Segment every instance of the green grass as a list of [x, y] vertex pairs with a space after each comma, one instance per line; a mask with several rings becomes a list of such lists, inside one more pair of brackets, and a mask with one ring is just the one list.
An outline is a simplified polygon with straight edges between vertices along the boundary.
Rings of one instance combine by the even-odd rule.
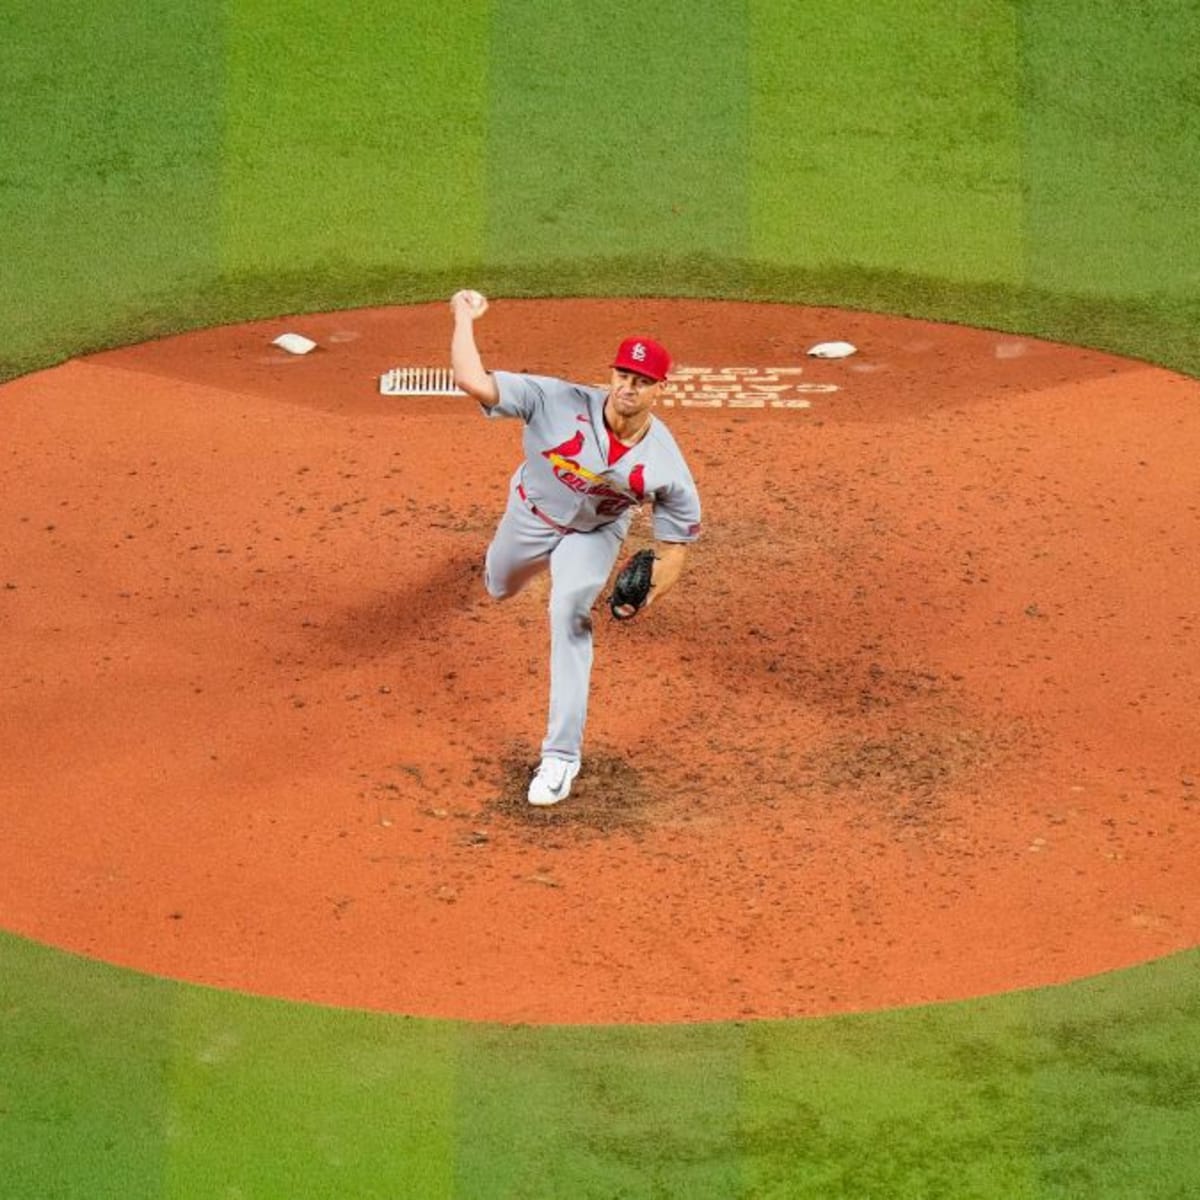
[[[1067, 0], [740, 0], [706, 5], [477, 0], [462, 4], [241, 0], [45, 3], [7, 5], [0, 72], [0, 380], [96, 347], [242, 318], [440, 297], [468, 281], [498, 295], [688, 295], [836, 304], [1000, 328], [1108, 349], [1200, 374], [1200, 4], [1193, 0], [1083, 6]], [[0, 1190], [6, 1196], [510, 1196], [1183, 1197], [1200, 1191], [1192, 1144], [1200, 1127], [1200, 983], [1196, 953], [1079, 985], [964, 1005], [825, 1021], [651, 1029], [507, 1029], [300, 1008], [137, 977], [0, 936]]]
[[1026, 277], [1031, 284], [1089, 296], [1156, 297], [1167, 303], [1188, 299], [1194, 304], [1200, 289], [1200, 161], [1200, 6], [1193, 0], [1157, 0], [1152, 4], [1101, 4], [1102, 19], [1088, 19], [1079, 5], [1063, 2], [1021, 4], [1022, 108], [1026, 201]]
[[[679, 276], [673, 265], [681, 254], [729, 261], [749, 256], [749, 29], [742, 5], [666, 0], [650, 5], [575, 5], [573, 21], [564, 25], [557, 0], [497, 0], [493, 5], [488, 107], [486, 262], [519, 268], [556, 261], [625, 260], [635, 288], [669, 289]], [[543, 286], [555, 289], [554, 275], [545, 273]]]
[[751, 6], [755, 44], [753, 84], [753, 251], [758, 260], [920, 275], [952, 283], [1023, 284], [1022, 122], [1019, 95], [1022, 76], [1016, 17], [1011, 3], [951, 0], [919, 6], [900, 0], [854, 5], [828, 0], [804, 4], [757, 0]]
[[221, 140], [215, 148], [221, 165], [219, 250], [214, 266], [221, 276], [262, 278], [304, 270], [314, 284], [375, 271], [399, 275], [478, 257], [486, 209], [488, 27], [479, 5], [336, 5], [320, 0], [281, 4], [274, 0], [248, 0], [228, 7]]
[[1200, 1185], [1194, 1147], [1200, 1112], [1198, 952], [1077, 984], [969, 1003], [813, 1021], [653, 1027], [512, 1027], [435, 1021], [288, 1004], [172, 983], [111, 968], [4, 935], [0, 937], [0, 1170], [6, 1197], [157, 1197], [632, 1196], [864, 1198], [1187, 1197]]
[[231, 319], [441, 296], [467, 279], [503, 294], [716, 294], [878, 308], [1084, 342], [1200, 373], [1195, 327], [1200, 307], [1200, 75], [1200, 12], [1194, 0], [1103, 7], [1103, 20], [1064, 0], [878, 0], [850, 6], [832, 0], [570, 5], [540, 0], [494, 0], [433, 9], [422, 3], [235, 2], [48, 5], [16, 4], [0, 47], [0, 254], [9, 284], [0, 291], [0, 379], [78, 351]]
[[211, 276], [219, 236], [220, 136], [224, 70], [220, 4], [181, 5], [162, 0], [132, 6], [103, 0], [81, 12], [68, 5], [21, 2], [5, 7], [4, 37], [0, 39], [0, 268], [0, 376], [59, 358], [81, 346], [120, 338], [122, 331], [136, 329], [147, 306], [179, 313]]

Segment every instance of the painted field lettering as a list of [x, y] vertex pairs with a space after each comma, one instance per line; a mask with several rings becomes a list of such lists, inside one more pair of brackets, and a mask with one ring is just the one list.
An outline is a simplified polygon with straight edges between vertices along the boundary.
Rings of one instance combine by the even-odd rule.
[[802, 380], [803, 367], [764, 368], [739, 366], [687, 366], [678, 368], [672, 373], [670, 391], [659, 401], [664, 407], [757, 409], [770, 408], [807, 409], [811, 404], [810, 395], [834, 393], [839, 389], [835, 384], [809, 383]]

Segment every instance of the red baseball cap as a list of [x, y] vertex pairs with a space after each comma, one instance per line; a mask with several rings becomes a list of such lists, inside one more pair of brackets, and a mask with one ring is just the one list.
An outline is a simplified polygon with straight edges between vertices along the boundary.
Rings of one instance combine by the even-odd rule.
[[665, 379], [672, 366], [671, 356], [661, 344], [650, 338], [641, 336], [625, 338], [620, 345], [612, 364], [613, 368], [629, 371], [659, 381]]

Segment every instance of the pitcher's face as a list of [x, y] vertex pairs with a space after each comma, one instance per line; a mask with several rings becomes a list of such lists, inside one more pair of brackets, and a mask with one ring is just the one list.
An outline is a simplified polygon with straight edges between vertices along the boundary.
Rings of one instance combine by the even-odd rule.
[[610, 397], [618, 415], [626, 419], [637, 416], [652, 409], [656, 404], [666, 386], [666, 380], [659, 381], [627, 370], [612, 368], [610, 384]]

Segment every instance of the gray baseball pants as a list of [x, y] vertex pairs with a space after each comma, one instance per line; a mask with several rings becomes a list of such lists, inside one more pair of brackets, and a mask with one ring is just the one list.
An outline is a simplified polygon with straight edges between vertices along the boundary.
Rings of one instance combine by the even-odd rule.
[[596, 531], [563, 533], [538, 516], [512, 487], [507, 507], [486, 554], [484, 582], [489, 595], [502, 600], [517, 594], [538, 573], [549, 568], [551, 579], [549, 607], [550, 633], [550, 679], [549, 718], [541, 755], [579, 761], [587, 712], [593, 649], [591, 610], [614, 565], [629, 524], [623, 519]]

